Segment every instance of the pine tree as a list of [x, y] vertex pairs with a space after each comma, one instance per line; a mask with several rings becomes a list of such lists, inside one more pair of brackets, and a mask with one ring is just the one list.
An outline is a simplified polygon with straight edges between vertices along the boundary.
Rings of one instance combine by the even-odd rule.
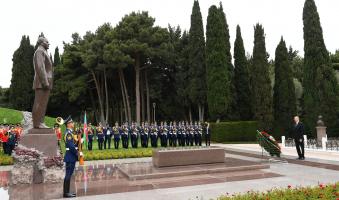
[[31, 44], [28, 36], [23, 36], [20, 45], [18, 49], [14, 52], [12, 62], [13, 60], [12, 76], [11, 80], [9, 100], [13, 108], [20, 110], [31, 110], [33, 102], [33, 91], [32, 89], [34, 74], [33, 62], [34, 48]]
[[334, 126], [337, 116], [339, 100], [338, 87], [336, 78], [331, 64], [329, 55], [324, 42], [320, 20], [314, 0], [306, 0], [304, 6], [303, 13], [304, 35], [304, 70], [303, 85], [304, 91], [305, 121], [309, 129], [313, 132], [317, 119], [318, 115], [322, 115], [325, 123], [330, 129]]
[[296, 114], [296, 99], [295, 88], [293, 80], [293, 72], [291, 67], [291, 63], [289, 59], [289, 56], [285, 41], [284, 41], [282, 37], [280, 42], [276, 49], [275, 56], [275, 78], [273, 98], [274, 118], [274, 131], [275, 135], [286, 135], [293, 121], [293, 118]]
[[236, 39], [234, 45], [234, 84], [236, 92], [235, 97], [236, 101], [236, 105], [239, 114], [240, 120], [248, 120], [252, 119], [251, 97], [250, 86], [250, 82], [248, 66], [247, 58], [246, 58], [244, 46], [243, 41], [241, 34], [240, 26], [238, 24], [236, 32]]
[[254, 32], [254, 40], [253, 55], [251, 71], [252, 100], [253, 104], [254, 117], [259, 123], [259, 128], [268, 131], [272, 129], [273, 116], [272, 113], [272, 106], [273, 102], [272, 97], [272, 90], [271, 81], [269, 76], [269, 72], [268, 55], [266, 51], [264, 30], [261, 24], [256, 24]]
[[218, 8], [214, 5], [209, 8], [209, 11], [207, 20], [206, 37], [206, 59], [207, 81], [207, 99], [210, 117], [212, 119], [219, 119], [226, 116], [226, 114], [231, 104], [231, 78], [229, 70], [229, 58], [227, 54], [228, 50], [227, 43], [225, 36], [225, 28], [223, 20], [223, 16]]
[[205, 41], [204, 34], [202, 17], [198, 0], [195, 0], [194, 3], [191, 16], [191, 26], [189, 32], [189, 77], [190, 81], [189, 82], [189, 93], [190, 93], [189, 97], [191, 102], [198, 107], [199, 115], [199, 121], [203, 121], [204, 106], [206, 102], [206, 79], [205, 75], [206, 71], [205, 58]]
[[58, 47], [55, 48], [53, 63], [54, 66], [59, 66], [57, 65], [61, 64], [61, 61]]

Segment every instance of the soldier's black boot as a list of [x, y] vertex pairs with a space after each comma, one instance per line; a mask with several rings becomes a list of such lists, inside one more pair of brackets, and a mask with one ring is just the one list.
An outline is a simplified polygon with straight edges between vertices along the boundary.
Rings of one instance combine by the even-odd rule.
[[63, 194], [64, 192], [63, 197], [65, 198], [69, 198], [76, 197], [76, 194], [72, 193], [69, 192], [70, 188], [70, 180], [64, 180], [64, 189], [62, 190], [64, 190]]

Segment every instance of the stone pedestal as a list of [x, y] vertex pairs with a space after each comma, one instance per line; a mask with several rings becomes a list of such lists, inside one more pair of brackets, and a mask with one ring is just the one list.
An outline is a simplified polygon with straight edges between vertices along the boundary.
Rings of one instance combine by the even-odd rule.
[[53, 129], [30, 129], [27, 134], [22, 137], [18, 145], [15, 149], [13, 153], [14, 164], [13, 168], [11, 172], [11, 184], [17, 185], [18, 184], [28, 184], [49, 183], [62, 182], [64, 174], [63, 167], [63, 160], [61, 156], [60, 149], [57, 144], [57, 139], [54, 133]]
[[152, 159], [154, 167], [161, 167], [180, 166], [193, 165], [204, 164], [221, 163], [225, 163], [225, 151], [223, 148], [215, 147], [210, 147], [208, 148], [204, 148], [172, 149], [157, 149], [153, 150], [153, 155]]
[[57, 144], [57, 138], [53, 130], [54, 129], [34, 129], [34, 128], [29, 130], [27, 134], [22, 137], [20, 141], [20, 144], [28, 148], [33, 148], [41, 152], [43, 152], [44, 155], [49, 157], [58, 155], [58, 150], [59, 148]]
[[326, 127], [324, 126], [318, 126], [316, 127], [317, 133], [317, 140], [318, 144], [322, 144], [322, 138], [327, 138], [326, 129]]

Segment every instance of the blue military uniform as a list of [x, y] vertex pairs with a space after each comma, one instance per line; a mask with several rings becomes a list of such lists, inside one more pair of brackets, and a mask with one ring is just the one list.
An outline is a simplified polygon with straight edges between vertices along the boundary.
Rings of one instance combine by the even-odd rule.
[[[78, 151], [74, 143], [74, 137], [73, 130], [71, 129], [66, 129], [65, 134], [65, 139], [64, 137], [65, 142], [66, 152], [64, 157], [64, 161], [66, 164], [66, 172], [64, 180], [64, 197], [75, 197], [75, 194], [70, 193], [69, 194], [71, 177], [74, 171], [76, 162], [78, 159]], [[72, 122], [70, 118], [67, 123]]]

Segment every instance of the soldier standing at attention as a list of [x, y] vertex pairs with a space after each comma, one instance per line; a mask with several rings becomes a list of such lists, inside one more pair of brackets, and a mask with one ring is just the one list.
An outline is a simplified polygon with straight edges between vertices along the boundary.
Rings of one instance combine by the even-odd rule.
[[73, 134], [74, 124], [71, 118], [70, 117], [66, 120], [65, 121], [66, 125], [65, 136], [65, 142], [66, 152], [64, 157], [64, 161], [66, 165], [66, 172], [64, 180], [63, 191], [63, 197], [69, 198], [74, 197], [77, 195], [69, 192], [70, 189], [70, 185], [71, 177], [73, 173], [75, 168], [75, 164], [78, 159], [78, 156], [82, 156], [84, 155], [80, 151], [80, 155], [78, 155], [78, 150], [74, 144], [74, 136]]
[[113, 132], [114, 144], [114, 148], [117, 149], [119, 148], [120, 136], [122, 133], [122, 131], [120, 130], [118, 122], [116, 122], [115, 125], [112, 130]]
[[92, 150], [93, 138], [94, 134], [93, 136], [93, 129], [91, 123], [89, 123], [88, 126], [88, 150], [91, 151]]
[[103, 148], [104, 137], [103, 130], [101, 126], [101, 123], [99, 123], [99, 127], [98, 125], [97, 129], [98, 145], [99, 150], [102, 150]]
[[61, 127], [60, 129], [59, 124], [55, 123], [54, 125], [54, 129], [57, 139], [58, 146], [60, 147], [60, 143], [62, 135], [61, 137]]

